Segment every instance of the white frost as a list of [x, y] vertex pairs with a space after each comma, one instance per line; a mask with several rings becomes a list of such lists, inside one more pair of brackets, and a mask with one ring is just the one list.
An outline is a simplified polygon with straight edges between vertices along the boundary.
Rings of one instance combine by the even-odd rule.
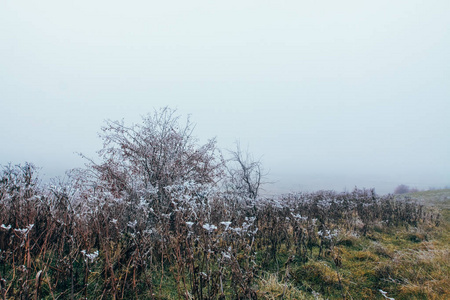
[[396, 300], [394, 298], [390, 297], [389, 298], [386, 294], [388, 293], [380, 289], [379, 290], [381, 294], [382, 294], [385, 299], [392, 300]]
[[15, 231], [21, 233], [19, 234], [27, 235], [30, 230], [34, 227], [34, 224], [31, 224], [26, 227], [27, 228], [21, 229], [14, 229]]
[[202, 226], [205, 230], [210, 231], [212, 231], [217, 229], [218, 228], [214, 225], [209, 224], [205, 224]]
[[187, 221], [186, 224], [190, 229], [193, 225], [195, 223], [193, 222]]
[[99, 254], [98, 250], [94, 251], [96, 252], [91, 253], [87, 253], [86, 250], [82, 250], [81, 253], [86, 257], [86, 261], [88, 260], [92, 263], [97, 258]]
[[7, 230], [11, 229], [11, 225], [5, 226], [7, 225], [2, 224], [0, 227], [1, 228]]
[[134, 229], [135, 228], [137, 224], [137, 220], [132, 221], [134, 222], [128, 222], [128, 224], [127, 224], [129, 227]]
[[231, 224], [232, 223], [228, 221], [226, 222], [221, 222], [220, 224], [224, 225], [225, 227], [225, 231], [228, 230], [228, 229]]

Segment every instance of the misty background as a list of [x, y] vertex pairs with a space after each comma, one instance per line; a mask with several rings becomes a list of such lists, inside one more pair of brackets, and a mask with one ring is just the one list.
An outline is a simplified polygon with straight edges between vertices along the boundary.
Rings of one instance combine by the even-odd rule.
[[397, 185], [404, 184], [421, 189], [450, 185], [450, 1], [260, 1], [83, 1], [69, 2], [60, 0], [33, 2], [1, 1], [0, 9], [0, 164], [34, 162], [46, 177], [63, 176], [66, 170], [83, 166], [84, 162], [75, 151], [94, 158], [102, 143], [97, 134], [106, 119], [123, 119], [128, 124], [140, 122], [141, 116], [163, 106], [175, 107], [183, 118], [190, 114], [196, 126], [194, 134], [202, 142], [215, 136], [221, 149], [234, 149], [237, 140], [257, 158], [261, 158], [272, 184], [265, 187], [268, 193], [333, 189], [340, 191], [373, 186], [379, 194], [392, 192]]

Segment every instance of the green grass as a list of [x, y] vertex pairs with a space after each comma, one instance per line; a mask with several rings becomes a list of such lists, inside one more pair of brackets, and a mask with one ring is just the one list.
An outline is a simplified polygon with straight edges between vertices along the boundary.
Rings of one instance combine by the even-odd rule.
[[[293, 287], [310, 295], [312, 291], [318, 292], [326, 299], [384, 299], [379, 290], [387, 291], [387, 296], [397, 300], [406, 299], [450, 299], [450, 189], [414, 193], [400, 196], [408, 196], [430, 209], [438, 210], [441, 215], [441, 221], [438, 227], [427, 224], [421, 224], [417, 227], [388, 228], [371, 232], [366, 236], [356, 236], [344, 232], [339, 236], [333, 253], [321, 259], [311, 259], [305, 264], [295, 264], [292, 281]], [[336, 266], [335, 260], [336, 254], [340, 259], [340, 265]], [[266, 299], [277, 299], [274, 295]], [[281, 254], [279, 258], [285, 258], [285, 254]], [[284, 268], [278, 272], [283, 275]]]
[[421, 203], [425, 205], [432, 206], [436, 206], [442, 209], [450, 209], [450, 189], [444, 189], [440, 190], [423, 191], [412, 193], [402, 195], [396, 197], [402, 197], [407, 196], [417, 200]]

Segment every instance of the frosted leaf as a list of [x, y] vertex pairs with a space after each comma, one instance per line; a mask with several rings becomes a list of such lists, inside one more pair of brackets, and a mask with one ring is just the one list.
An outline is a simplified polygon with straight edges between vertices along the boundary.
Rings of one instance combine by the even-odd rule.
[[128, 224], [127, 225], [132, 228], [134, 229], [135, 228], [137, 224], [137, 220], [132, 221], [134, 222], [128, 222]]
[[245, 217], [245, 221], [249, 221], [247, 222], [252, 223], [255, 221], [256, 217]]
[[193, 222], [187, 221], [186, 224], [190, 229], [193, 225], [195, 223]]
[[211, 232], [212, 231], [216, 230], [218, 228], [214, 225], [208, 224], [204, 224], [202, 227], [206, 230]]
[[303, 221], [307, 220], [307, 218], [300, 215], [301, 214], [296, 214], [292, 216], [294, 217], [294, 218], [298, 220]]
[[87, 253], [86, 250], [82, 250], [81, 253], [85, 256], [85, 260], [87, 263], [88, 259], [90, 263], [94, 262], [96, 258], [97, 258], [99, 254], [98, 250], [94, 251], [96, 252], [91, 253]]
[[338, 231], [336, 230], [331, 231], [329, 230], [323, 230], [325, 231], [320, 230], [319, 232], [318, 230], [318, 235], [323, 238], [331, 240], [332, 238], [337, 237], [338, 233]]
[[98, 250], [90, 254], [86, 254], [86, 257], [92, 262], [97, 258], [99, 253]]
[[145, 208], [147, 208], [149, 204], [148, 203], [145, 199], [146, 198], [141, 197], [140, 199], [139, 206]]
[[226, 222], [221, 222], [220, 224], [225, 226], [225, 231], [228, 230], [228, 229], [231, 224], [232, 223], [228, 221]]
[[2, 224], [1, 226], [0, 224], [0, 228], [7, 230], [11, 229], [11, 225], [5, 226], [7, 225]]
[[27, 235], [30, 230], [34, 227], [34, 224], [31, 224], [26, 227], [27, 228], [21, 229], [13, 229], [17, 232], [18, 232], [23, 235]]

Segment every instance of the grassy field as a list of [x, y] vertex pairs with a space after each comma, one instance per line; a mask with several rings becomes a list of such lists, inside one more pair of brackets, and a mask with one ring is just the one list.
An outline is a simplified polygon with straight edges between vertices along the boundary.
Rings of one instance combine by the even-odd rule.
[[339, 235], [335, 246], [329, 256], [325, 258], [309, 260], [306, 264], [294, 266], [289, 270], [283, 269], [276, 273], [269, 273], [260, 280], [260, 294], [268, 299], [390, 299], [450, 299], [450, 189], [420, 192], [398, 196], [402, 199], [409, 199], [425, 205], [427, 209], [439, 211], [441, 218], [437, 227], [423, 224], [416, 227], [410, 226], [375, 230], [366, 236], [357, 236], [344, 232]]
[[410, 198], [415, 200], [425, 205], [429, 206], [433, 206], [437, 207], [441, 209], [450, 209], [450, 189], [442, 189], [438, 190], [423, 191], [412, 193], [401, 195], [396, 196], [402, 198]]

